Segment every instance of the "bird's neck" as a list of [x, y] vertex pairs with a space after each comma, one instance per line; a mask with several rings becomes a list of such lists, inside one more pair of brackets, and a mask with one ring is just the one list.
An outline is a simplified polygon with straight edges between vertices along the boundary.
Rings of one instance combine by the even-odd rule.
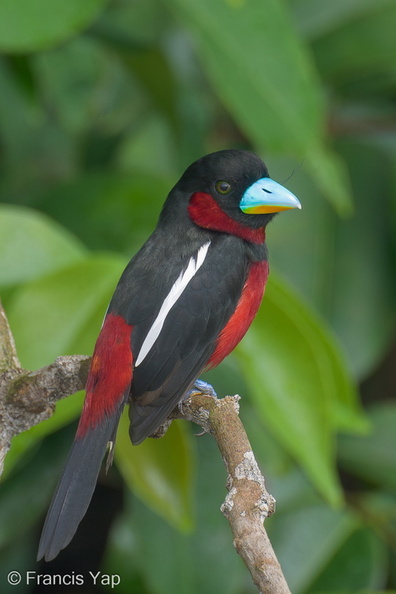
[[265, 228], [253, 229], [244, 225], [230, 217], [227, 213], [225, 213], [211, 195], [205, 193], [199, 192], [193, 194], [190, 200], [188, 208], [188, 213], [192, 221], [197, 225], [206, 229], [228, 233], [234, 235], [254, 244], [263, 244], [265, 240]]

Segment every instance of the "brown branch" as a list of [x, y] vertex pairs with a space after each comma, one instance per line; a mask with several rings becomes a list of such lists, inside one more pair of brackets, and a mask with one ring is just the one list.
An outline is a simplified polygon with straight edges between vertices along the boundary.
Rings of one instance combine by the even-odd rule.
[[291, 594], [264, 526], [265, 519], [275, 511], [275, 500], [266, 490], [265, 481], [256, 461], [248, 438], [239, 416], [239, 396], [228, 396], [222, 399], [217, 399], [210, 395], [196, 394], [184, 401], [181, 414], [175, 411], [173, 416], [195, 422], [215, 438], [228, 473], [227, 487], [228, 493], [220, 509], [229, 522], [234, 538], [234, 546], [246, 565], [259, 592], [263, 594]]
[[74, 393], [84, 388], [88, 371], [90, 357], [78, 355], [57, 358], [52, 364], [33, 372], [22, 369], [17, 356], [13, 337], [3, 308], [0, 301], [0, 476], [3, 470], [5, 457], [10, 448], [12, 438], [53, 415], [57, 401]]
[[[229, 396], [219, 399], [203, 394], [195, 394], [183, 402], [182, 411], [176, 408], [170, 418], [183, 418], [198, 424], [215, 438], [228, 472], [227, 488], [228, 493], [221, 509], [230, 524], [234, 538], [234, 545], [250, 572], [254, 583], [261, 594], [291, 594], [264, 527], [264, 521], [274, 510], [275, 499], [267, 492], [264, 479], [257, 464], [244, 428], [238, 416], [238, 407], [239, 396]], [[10, 447], [12, 437], [52, 416], [57, 401], [84, 388], [87, 376], [90, 357], [76, 355], [57, 358], [54, 363], [34, 372], [21, 369], [11, 332], [0, 302], [0, 476], [3, 469], [4, 458]]]

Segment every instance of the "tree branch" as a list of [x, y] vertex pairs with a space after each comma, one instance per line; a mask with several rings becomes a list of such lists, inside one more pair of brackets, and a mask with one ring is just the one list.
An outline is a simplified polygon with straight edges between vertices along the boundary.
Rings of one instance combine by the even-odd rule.
[[17, 356], [13, 337], [3, 308], [0, 301], [0, 477], [3, 471], [5, 457], [10, 448], [12, 437], [51, 417], [54, 412], [57, 401], [78, 391], [84, 389], [88, 372], [90, 357], [78, 355], [57, 358], [52, 364], [33, 372], [22, 369]]
[[[227, 487], [228, 493], [221, 509], [230, 524], [234, 538], [234, 545], [250, 572], [254, 583], [261, 594], [291, 594], [263, 524], [265, 519], [274, 511], [275, 500], [266, 490], [265, 481], [257, 464], [244, 428], [239, 418], [239, 396], [230, 396], [220, 399], [204, 394], [195, 394], [183, 402], [182, 411], [175, 409], [170, 418], [182, 418], [197, 423], [207, 432], [211, 433], [216, 440], [228, 473]], [[4, 459], [10, 447], [12, 437], [52, 416], [57, 401], [84, 388], [88, 372], [90, 357], [76, 355], [57, 358], [54, 363], [34, 372], [22, 369], [18, 359], [12, 335], [3, 309], [0, 302], [0, 476], [3, 469]]]
[[275, 500], [266, 490], [265, 481], [256, 461], [248, 438], [239, 416], [239, 396], [227, 396], [220, 400], [210, 395], [196, 394], [183, 402], [182, 414], [174, 411], [173, 416], [195, 422], [215, 438], [228, 473], [227, 486], [228, 493], [221, 507], [222, 512], [229, 522], [234, 538], [234, 546], [246, 565], [259, 592], [263, 594], [291, 594], [264, 526], [265, 519], [275, 511]]

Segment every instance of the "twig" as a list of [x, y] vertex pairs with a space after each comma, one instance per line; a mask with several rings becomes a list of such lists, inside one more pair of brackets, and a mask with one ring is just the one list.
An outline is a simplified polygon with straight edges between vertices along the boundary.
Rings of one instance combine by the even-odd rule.
[[21, 366], [17, 354], [15, 344], [2, 303], [0, 302], [0, 374], [13, 369], [19, 369]]
[[[214, 436], [228, 472], [227, 488], [229, 492], [220, 510], [230, 523], [234, 538], [234, 545], [250, 572], [254, 583], [261, 594], [291, 594], [263, 524], [265, 519], [274, 511], [275, 500], [266, 490], [264, 478], [259, 469], [243, 426], [238, 415], [239, 396], [229, 396], [219, 399], [203, 394], [195, 394], [183, 402], [182, 410], [176, 408], [170, 418], [183, 418], [197, 423]], [[3, 309], [0, 304], [0, 476], [3, 469], [4, 458], [10, 447], [12, 437], [52, 416], [57, 401], [84, 388], [87, 376], [90, 358], [78, 355], [57, 358], [54, 363], [34, 372], [21, 369], [11, 332]]]
[[234, 538], [234, 546], [246, 565], [259, 592], [263, 594], [291, 594], [281, 568], [264, 527], [264, 520], [274, 512], [275, 500], [266, 490], [265, 481], [256, 461], [248, 438], [239, 416], [239, 396], [228, 396], [222, 399], [217, 399], [210, 395], [195, 395], [183, 402], [182, 412], [174, 411], [172, 416], [192, 421], [200, 425], [206, 432], [210, 432], [216, 440], [228, 473], [227, 488], [229, 493], [220, 509], [229, 522]]

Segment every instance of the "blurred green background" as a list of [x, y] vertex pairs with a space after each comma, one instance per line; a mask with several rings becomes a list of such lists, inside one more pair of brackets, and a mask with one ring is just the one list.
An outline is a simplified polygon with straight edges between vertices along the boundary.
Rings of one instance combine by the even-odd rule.
[[[247, 337], [233, 355], [207, 377], [220, 395], [241, 393], [241, 415], [278, 509], [266, 525], [293, 594], [396, 591], [396, 344], [395, 340], [396, 106], [396, 4], [395, 0], [84, 0], [1, 0], [0, 13], [0, 293], [13, 329], [22, 365], [31, 370], [47, 364], [60, 354], [91, 354], [105, 309], [122, 269], [153, 228], [165, 196], [188, 164], [203, 154], [223, 148], [248, 148], [263, 156], [273, 177], [299, 196], [304, 210], [280, 215], [267, 231], [272, 275], [263, 305]], [[61, 401], [53, 418], [14, 439], [0, 490], [0, 592], [82, 592], [81, 586], [48, 586], [7, 584], [7, 571], [84, 575], [86, 593], [111, 591], [109, 585], [93, 586], [88, 571], [121, 575], [117, 593], [162, 594], [249, 594], [256, 591], [233, 547], [229, 526], [218, 509], [225, 496], [225, 471], [211, 436], [196, 437], [197, 428], [175, 421], [165, 438], [131, 447], [123, 421], [117, 441], [116, 463], [107, 476], [102, 474], [91, 507], [72, 544], [52, 564], [34, 562], [42, 521], [73, 436], [83, 394]]]

